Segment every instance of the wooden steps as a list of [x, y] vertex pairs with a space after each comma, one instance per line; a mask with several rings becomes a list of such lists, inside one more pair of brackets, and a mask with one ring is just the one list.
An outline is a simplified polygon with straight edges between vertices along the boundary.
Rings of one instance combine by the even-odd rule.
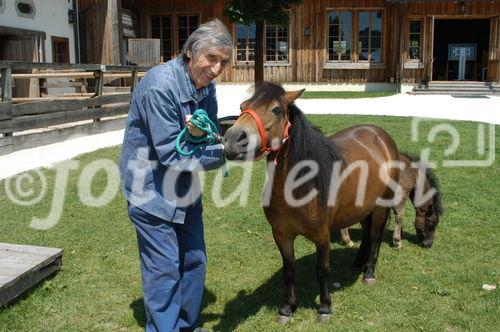
[[455, 96], [477, 96], [500, 95], [500, 87], [497, 83], [491, 82], [454, 81], [437, 81], [435, 82], [430, 82], [426, 85], [422, 85], [415, 88], [413, 90], [410, 94], [418, 95], [427, 94], [425, 95], [434, 94], [443, 94]]
[[62, 264], [62, 249], [24, 245], [9, 244], [0, 242], [0, 307], [9, 303], [38, 283], [60, 269]]

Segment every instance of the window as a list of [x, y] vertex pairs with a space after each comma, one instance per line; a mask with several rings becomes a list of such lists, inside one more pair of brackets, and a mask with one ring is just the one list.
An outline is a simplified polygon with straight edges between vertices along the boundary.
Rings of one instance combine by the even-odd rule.
[[[275, 25], [265, 25], [264, 29], [265, 33], [264, 40], [264, 51], [265, 61], [268, 63], [289, 63], [289, 28]], [[247, 26], [236, 24], [236, 62], [253, 62], [255, 54], [255, 43], [256, 29], [254, 24]]]
[[352, 16], [351, 12], [332, 12], [328, 14], [328, 59], [332, 61], [342, 61], [351, 60], [352, 21]]
[[33, 0], [16, 0], [15, 7], [18, 14], [18, 16], [23, 17], [30, 18], [34, 18], [35, 14], [35, 7], [33, 3]]
[[160, 47], [161, 61], [165, 62], [171, 59], [174, 52], [173, 47], [172, 27], [172, 20], [170, 16], [152, 16], [152, 38], [156, 39], [160, 39]]
[[422, 29], [423, 23], [422, 25], [422, 20], [409, 20], [409, 30], [408, 53], [408, 60], [420, 60], [422, 55]]
[[248, 26], [237, 24], [236, 27], [236, 49], [237, 53], [236, 60], [244, 62], [254, 61], [255, 49], [255, 41], [256, 29], [255, 24]]
[[[363, 10], [335, 10], [327, 13], [327, 45], [326, 49], [328, 53], [327, 58], [329, 63], [342, 62], [354, 63], [359, 62], [377, 63], [381, 64], [383, 60], [382, 55], [383, 51], [382, 47], [383, 43], [383, 15], [381, 10], [375, 10], [371, 11]], [[361, 68], [358, 64], [356, 68]], [[346, 69], [345, 64], [342, 64]]]
[[184, 44], [192, 32], [198, 27], [199, 21], [199, 17], [196, 15], [175, 15], [161, 16], [155, 15], [151, 17], [151, 36], [156, 39], [160, 39], [161, 62], [165, 62], [171, 59], [180, 53]]
[[265, 49], [266, 51], [266, 62], [283, 62], [287, 63], [289, 59], [288, 31], [288, 27], [283, 27], [275, 25], [267, 25], [266, 28]]
[[358, 31], [358, 55], [360, 61], [378, 62], [382, 62], [382, 14], [379, 12], [359, 12]]
[[70, 63], [69, 54], [69, 42], [68, 38], [54, 37], [52, 37], [52, 57], [53, 63]]
[[198, 26], [198, 16], [192, 15], [179, 15], [178, 18], [178, 49], [180, 53], [184, 44], [188, 38], [191, 33], [195, 31]]

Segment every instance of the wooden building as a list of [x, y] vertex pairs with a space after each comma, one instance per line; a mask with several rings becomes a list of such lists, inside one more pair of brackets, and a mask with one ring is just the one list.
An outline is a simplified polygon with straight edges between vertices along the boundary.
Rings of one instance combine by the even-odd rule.
[[[57, 0], [0, 0], [0, 61], [15, 61], [61, 63], [77, 62], [78, 52], [76, 48], [76, 17], [73, 12], [76, 0], [61, 1]], [[13, 87], [13, 97], [37, 97], [40, 93], [40, 85], [38, 80], [15, 80]], [[30, 73], [30, 71], [16, 71], [15, 74]]]
[[[292, 8], [290, 12], [290, 25], [285, 27], [267, 25], [265, 29], [265, 79], [282, 82], [327, 83], [377, 83], [412, 84], [430, 81], [445, 81], [460, 80], [500, 82], [500, 0], [474, 0], [468, 1], [430, 0], [304, 0], [302, 4]], [[127, 59], [133, 62], [141, 57], [128, 52], [134, 38], [159, 40], [158, 61], [166, 61], [177, 55], [188, 35], [199, 24], [214, 17], [220, 18], [229, 27], [234, 39], [233, 63], [219, 80], [229, 82], [251, 82], [253, 78], [253, 57], [255, 30], [253, 26], [235, 25], [222, 15], [225, 0], [141, 0], [78, 0], [78, 7], [82, 45], [82, 62], [116, 64], [125, 63]]]

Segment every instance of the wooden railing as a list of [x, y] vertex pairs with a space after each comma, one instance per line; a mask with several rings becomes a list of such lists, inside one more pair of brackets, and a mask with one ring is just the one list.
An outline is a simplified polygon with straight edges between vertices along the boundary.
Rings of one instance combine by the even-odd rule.
[[[0, 111], [0, 155], [9, 153], [18, 150], [61, 141], [73, 136], [90, 134], [123, 128], [124, 119], [128, 111], [131, 94], [139, 79], [150, 68], [131, 66], [108, 66], [92, 64], [57, 64], [14, 62], [6, 62], [0, 61], [0, 88], [1, 92]], [[83, 92], [59, 95], [44, 95], [25, 97], [12, 97], [12, 86], [13, 80], [26, 80], [54, 78], [74, 78], [84, 82], [91, 78], [93, 85], [92, 92]], [[105, 80], [127, 79], [128, 86], [109, 87], [113, 92], [106, 92]], [[68, 82], [70, 88], [84, 83]], [[14, 73], [19, 70], [24, 71], [28, 70], [32, 73]], [[59, 85], [64, 87], [64, 82]]]

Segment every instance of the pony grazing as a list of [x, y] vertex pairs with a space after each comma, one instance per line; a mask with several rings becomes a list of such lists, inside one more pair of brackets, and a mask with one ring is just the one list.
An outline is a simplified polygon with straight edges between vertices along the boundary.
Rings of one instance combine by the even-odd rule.
[[312, 127], [304, 115], [293, 102], [305, 91], [286, 92], [279, 84], [263, 82], [257, 85], [253, 96], [241, 104], [242, 112], [232, 127], [227, 130], [224, 136], [225, 154], [229, 160], [255, 160], [266, 155], [269, 167], [263, 202], [264, 212], [271, 226], [273, 236], [282, 256], [285, 300], [279, 311], [278, 320], [285, 323], [297, 307], [295, 279], [294, 239], [301, 234], [315, 244], [317, 252], [317, 275], [320, 287], [320, 304], [318, 310], [318, 319], [325, 320], [331, 316], [331, 298], [328, 290], [330, 242], [330, 229], [340, 230], [360, 221], [363, 229], [362, 241], [354, 265], [357, 269], [362, 269], [364, 282], [370, 284], [375, 282], [375, 267], [383, 232], [390, 210], [390, 203], [395, 196], [390, 184], [398, 184], [399, 169], [390, 165], [399, 159], [398, 149], [393, 139], [381, 128], [371, 125], [360, 125], [345, 129], [328, 138]]
[[[415, 215], [414, 224], [419, 245], [425, 248], [429, 248], [432, 246], [436, 227], [443, 213], [443, 209], [441, 201], [441, 194], [437, 177], [432, 170], [424, 165], [417, 159], [405, 153], [400, 153], [400, 161], [404, 164], [404, 168], [400, 172], [398, 194], [401, 198], [398, 204], [392, 208], [396, 221], [393, 233], [393, 243], [396, 248], [402, 248], [402, 228], [406, 201], [410, 199], [415, 209]], [[343, 243], [349, 246], [353, 245], [349, 235], [348, 229], [341, 229], [341, 239]], [[429, 197], [424, 194], [430, 193]], [[418, 195], [421, 195], [420, 199]]]
[[[417, 235], [419, 245], [426, 248], [432, 247], [436, 227], [439, 222], [440, 217], [444, 212], [441, 201], [441, 195], [438, 181], [436, 176], [431, 169], [420, 164], [416, 159], [405, 153], [400, 153], [400, 159], [405, 165], [405, 169], [400, 172], [399, 186], [402, 191], [402, 199], [393, 209], [396, 221], [396, 225], [394, 229], [393, 238], [394, 245], [401, 248], [402, 226], [404, 215], [404, 207], [408, 198], [410, 199], [415, 208], [415, 217], [414, 224]], [[417, 189], [423, 194], [433, 190], [431, 197], [423, 197], [417, 201]]]

